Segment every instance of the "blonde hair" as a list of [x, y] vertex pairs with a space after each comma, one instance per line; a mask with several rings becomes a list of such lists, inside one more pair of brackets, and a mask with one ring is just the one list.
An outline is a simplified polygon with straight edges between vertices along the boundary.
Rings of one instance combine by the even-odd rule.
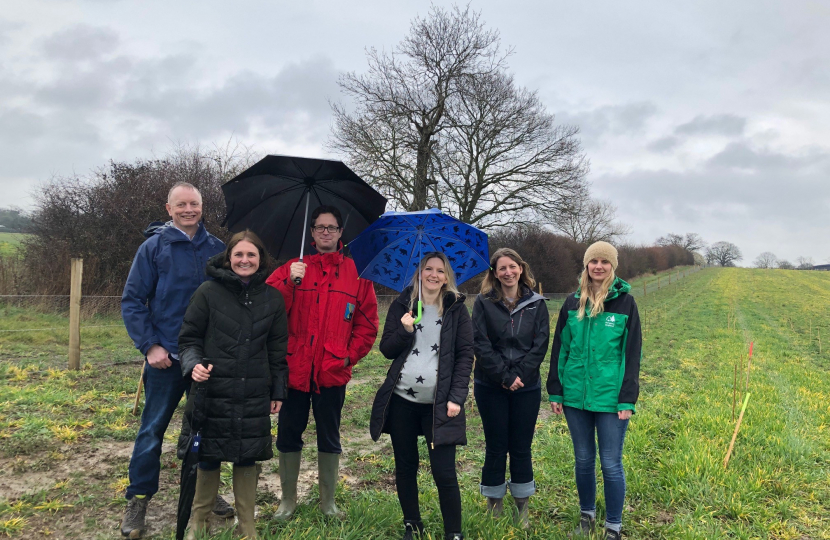
[[438, 314], [443, 317], [443, 301], [444, 295], [448, 292], [453, 293], [456, 297], [460, 294], [456, 285], [455, 274], [449, 261], [444, 253], [438, 252], [431, 252], [424, 255], [418, 266], [417, 270], [414, 274], [411, 281], [412, 289], [410, 300], [410, 309], [414, 310], [417, 306], [420, 277], [426, 264], [430, 259], [437, 258], [443, 262], [447, 282], [443, 285], [438, 297]]
[[497, 303], [504, 299], [501, 284], [496, 275], [496, 266], [499, 259], [503, 257], [508, 257], [521, 267], [522, 273], [519, 279], [519, 289], [518, 293], [521, 297], [521, 285], [528, 287], [531, 291], [535, 287], [536, 283], [529, 266], [516, 251], [510, 248], [500, 248], [494, 252], [490, 259], [490, 267], [487, 271], [481, 285], [480, 293], [486, 296], [492, 293]]
[[591, 286], [591, 280], [586, 266], [583, 270], [579, 281], [580, 285], [577, 292], [580, 292], [579, 302], [579, 306], [577, 314], [577, 319], [581, 321], [585, 318], [587, 304], [590, 299], [590, 309], [589, 318], [595, 317], [604, 311], [604, 304], [611, 286], [616, 278], [613, 268], [597, 289]]

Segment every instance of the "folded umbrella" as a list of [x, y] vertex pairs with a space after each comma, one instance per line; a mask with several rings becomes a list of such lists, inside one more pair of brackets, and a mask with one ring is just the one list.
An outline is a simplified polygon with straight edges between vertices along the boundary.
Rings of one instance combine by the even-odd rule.
[[[487, 235], [478, 229], [434, 208], [428, 210], [413, 212], [386, 212], [348, 245], [360, 276], [401, 292], [410, 282], [424, 254], [431, 252], [440, 252], [446, 255], [455, 273], [456, 283], [460, 284], [489, 268], [489, 251]], [[418, 320], [421, 316], [420, 288], [419, 287]]]
[[191, 512], [196, 489], [197, 475], [197, 468], [199, 461], [199, 452], [201, 437], [201, 430], [204, 425], [205, 418], [204, 407], [207, 381], [196, 385], [194, 400], [194, 406], [191, 416], [191, 431], [187, 446], [189, 450], [183, 461], [181, 469], [180, 492], [178, 503], [177, 514], [176, 540], [183, 540]]

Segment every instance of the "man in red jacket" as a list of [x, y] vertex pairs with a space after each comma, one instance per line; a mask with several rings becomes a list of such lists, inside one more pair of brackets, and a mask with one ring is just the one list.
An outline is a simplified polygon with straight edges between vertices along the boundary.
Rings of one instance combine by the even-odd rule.
[[297, 505], [297, 485], [303, 445], [302, 435], [308, 425], [309, 409], [313, 410], [317, 435], [319, 487], [321, 511], [328, 516], [343, 517], [335, 505], [334, 494], [339, 474], [340, 438], [340, 423], [346, 385], [350, 379], [353, 366], [369, 352], [375, 341], [378, 329], [377, 301], [372, 282], [359, 278], [354, 262], [342, 254], [340, 240], [343, 225], [340, 210], [331, 206], [320, 206], [311, 214], [311, 233], [317, 253], [305, 257], [303, 262], [293, 259], [276, 270], [266, 281], [281, 292], [285, 300], [289, 329], [287, 357], [289, 368], [289, 390], [280, 412], [276, 446], [279, 452], [279, 470], [282, 493], [281, 504], [274, 518], [284, 520], [291, 517]]

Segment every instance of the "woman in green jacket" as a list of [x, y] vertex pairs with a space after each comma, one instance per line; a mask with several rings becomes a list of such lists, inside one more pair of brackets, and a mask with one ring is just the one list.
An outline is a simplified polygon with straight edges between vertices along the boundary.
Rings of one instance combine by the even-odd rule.
[[575, 475], [580, 504], [581, 518], [574, 535], [590, 536], [595, 528], [596, 510], [595, 500], [596, 494], [595, 462], [598, 444], [603, 477], [606, 507], [605, 540], [619, 540], [625, 491], [625, 477], [622, 464], [622, 452], [625, 433], [639, 394], [639, 373], [642, 339], [638, 311], [628, 283], [615, 276], [618, 260], [617, 249], [605, 242], [596, 242], [587, 249], [583, 259], [584, 266], [578, 290], [567, 298], [561, 309], [554, 334], [547, 388], [553, 413], [565, 415], [573, 443], [575, 456]]

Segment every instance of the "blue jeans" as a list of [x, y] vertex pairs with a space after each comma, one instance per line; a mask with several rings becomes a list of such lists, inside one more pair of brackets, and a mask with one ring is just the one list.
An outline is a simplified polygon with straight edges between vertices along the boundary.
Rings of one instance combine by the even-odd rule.
[[173, 361], [171, 367], [164, 369], [152, 368], [145, 359], [143, 378], [145, 397], [145, 404], [141, 418], [141, 424], [135, 442], [129, 468], [129, 476], [130, 484], [126, 491], [126, 498], [130, 499], [136, 495], [145, 495], [149, 498], [158, 491], [160, 467], [160, 458], [164, 434], [182, 397], [189, 390], [192, 380], [183, 378], [179, 361]]
[[626, 487], [622, 459], [622, 453], [625, 435], [629, 420], [619, 420], [617, 413], [593, 412], [564, 406], [564, 412], [574, 447], [575, 459], [575, 476], [581, 511], [586, 512], [596, 512], [596, 474], [595, 470], [596, 456], [595, 431], [599, 449], [600, 461], [603, 478], [606, 509], [606, 521], [611, 524], [620, 524], [621, 520]]

